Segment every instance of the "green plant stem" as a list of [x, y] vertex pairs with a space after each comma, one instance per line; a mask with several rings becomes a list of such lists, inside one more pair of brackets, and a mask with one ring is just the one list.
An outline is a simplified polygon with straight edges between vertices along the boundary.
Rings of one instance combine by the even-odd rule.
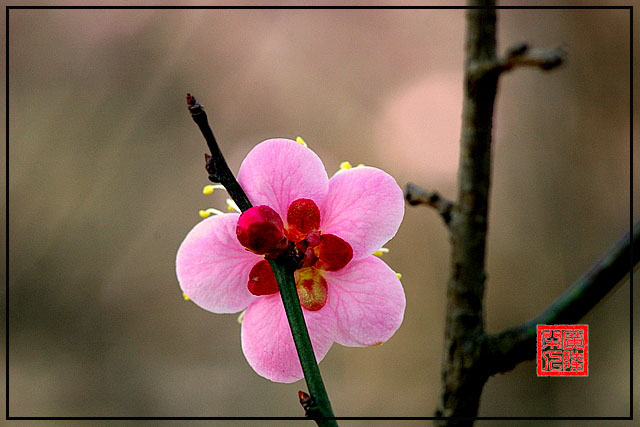
[[[310, 393], [322, 417], [334, 417], [330, 402], [316, 361], [297, 292], [293, 274], [287, 267], [275, 261], [269, 261], [276, 277], [283, 303], [305, 379]], [[320, 426], [337, 426], [337, 421], [321, 418], [315, 418], [316, 423]]]
[[[320, 414], [321, 417], [310, 416], [320, 426], [337, 426], [337, 421], [325, 418], [335, 417], [317, 364], [297, 293], [292, 270], [279, 261], [269, 261], [275, 274], [298, 355], [309, 391], [311, 397], [315, 403], [313, 414]], [[211, 152], [211, 156], [206, 156], [206, 169], [212, 182], [219, 182], [225, 186], [226, 190], [242, 211], [246, 210], [252, 207], [251, 203], [228, 166], [209, 125], [207, 115], [202, 106], [188, 93], [187, 100], [190, 112], [194, 121], [201, 131]]]

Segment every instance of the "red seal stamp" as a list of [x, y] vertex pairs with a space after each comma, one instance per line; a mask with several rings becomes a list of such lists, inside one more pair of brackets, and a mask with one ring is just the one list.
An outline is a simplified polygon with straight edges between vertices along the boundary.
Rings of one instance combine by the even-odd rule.
[[537, 325], [537, 376], [588, 376], [588, 325]]

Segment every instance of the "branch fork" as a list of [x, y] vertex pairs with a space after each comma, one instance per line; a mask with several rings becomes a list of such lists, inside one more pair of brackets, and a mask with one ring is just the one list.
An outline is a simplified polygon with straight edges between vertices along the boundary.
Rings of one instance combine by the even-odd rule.
[[471, 61], [469, 65], [469, 70], [471, 81], [475, 82], [489, 75], [494, 76], [522, 67], [529, 67], [538, 68], [544, 71], [549, 71], [562, 65], [566, 59], [567, 53], [563, 48], [559, 47], [547, 49], [535, 48], [531, 48], [526, 42], [521, 42], [513, 45], [507, 50], [505, 54], [499, 57], [487, 60], [481, 60]]
[[[486, 276], [485, 264], [491, 172], [491, 155], [493, 112], [499, 78], [503, 73], [522, 67], [535, 67], [545, 71], [555, 69], [564, 62], [567, 53], [562, 49], [531, 49], [527, 43], [519, 43], [508, 49], [504, 55], [496, 55], [496, 9], [494, 0], [470, 0], [468, 4], [465, 55], [464, 93], [458, 178], [458, 194], [455, 202], [444, 199], [437, 192], [424, 190], [412, 184], [407, 184], [404, 195], [410, 205], [424, 204], [437, 210], [450, 231], [452, 244], [450, 277], [447, 289], [447, 304], [441, 397], [436, 413], [436, 425], [451, 426], [471, 426], [478, 412], [479, 403], [484, 385], [491, 375], [511, 370], [522, 361], [535, 357], [536, 324], [575, 323], [598, 303], [627, 274], [632, 244], [640, 243], [639, 222], [633, 237], [625, 236], [591, 269], [537, 317], [524, 324], [494, 335], [488, 335], [485, 330], [483, 301]], [[640, 254], [633, 254], [633, 264], [640, 262]]]

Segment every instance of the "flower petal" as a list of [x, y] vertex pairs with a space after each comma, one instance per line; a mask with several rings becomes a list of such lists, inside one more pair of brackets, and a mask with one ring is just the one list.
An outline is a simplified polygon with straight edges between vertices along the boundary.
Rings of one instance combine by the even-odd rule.
[[[275, 382], [292, 383], [304, 377], [281, 298], [279, 294], [260, 297], [253, 302], [246, 311], [242, 324], [242, 332], [241, 336], [243, 352], [249, 364], [260, 375]], [[326, 306], [317, 311], [310, 311], [303, 309], [305, 319], [312, 343], [316, 360], [320, 362], [333, 344], [336, 326], [335, 316]]]
[[195, 303], [206, 310], [216, 313], [233, 313], [243, 310], [255, 298], [249, 291], [247, 286], [250, 272], [252, 268], [262, 257], [245, 250], [238, 241], [236, 235], [236, 226], [239, 215], [235, 214], [214, 215], [198, 223], [188, 234], [178, 250], [176, 261], [176, 273], [183, 292]]
[[241, 164], [238, 174], [238, 180], [253, 205], [268, 205], [276, 211], [284, 221], [287, 217], [288, 206], [295, 200], [301, 198], [312, 199], [319, 207], [327, 194], [328, 186], [328, 177], [322, 162], [316, 154], [311, 150], [294, 141], [286, 139], [270, 139], [259, 144], [251, 150]]
[[337, 320], [337, 332], [335, 341], [345, 346], [360, 347], [380, 344], [386, 341], [392, 336], [402, 323], [406, 302], [403, 288], [401, 283], [394, 272], [381, 260], [373, 255], [361, 260], [351, 262], [343, 269], [338, 271], [325, 273], [325, 277], [328, 283], [329, 298], [327, 304], [334, 312]]
[[381, 247], [395, 235], [402, 221], [404, 213], [404, 199], [403, 192], [392, 177], [383, 171], [373, 167], [357, 167], [339, 172], [329, 180], [329, 190], [322, 209], [320, 230], [324, 233], [335, 234], [349, 243], [352, 247], [354, 260], [361, 259], [371, 254]]

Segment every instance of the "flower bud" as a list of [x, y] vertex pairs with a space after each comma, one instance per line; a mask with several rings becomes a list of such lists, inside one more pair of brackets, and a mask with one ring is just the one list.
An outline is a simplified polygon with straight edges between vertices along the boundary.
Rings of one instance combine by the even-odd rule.
[[284, 233], [284, 228], [283, 223], [279, 215], [271, 208], [265, 205], [253, 207], [242, 213], [238, 221], [236, 229], [236, 234], [239, 241], [244, 247], [257, 254], [264, 254], [281, 251], [286, 248], [287, 242]]

